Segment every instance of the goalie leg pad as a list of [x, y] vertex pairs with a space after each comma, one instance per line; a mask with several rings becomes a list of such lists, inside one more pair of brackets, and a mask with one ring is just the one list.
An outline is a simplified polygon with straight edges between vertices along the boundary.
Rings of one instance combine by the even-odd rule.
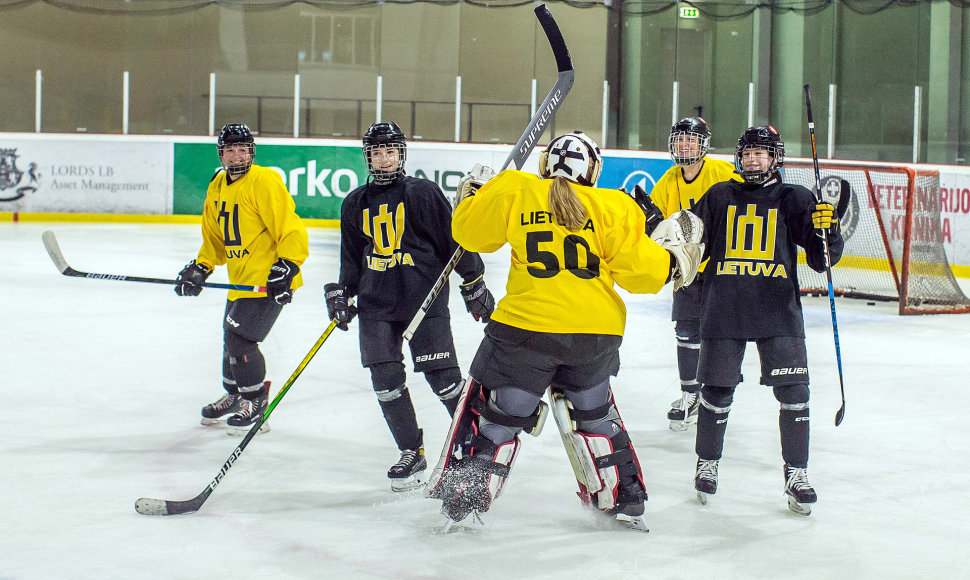
[[586, 411], [575, 409], [561, 390], [552, 389], [553, 413], [580, 488], [578, 494], [583, 503], [612, 514], [622, 511], [632, 515], [642, 515], [643, 503], [647, 499], [641, 469], [629, 436], [622, 423], [611, 396], [606, 404], [598, 408]]
[[[501, 493], [517, 453], [519, 445], [518, 434], [524, 430], [535, 432], [543, 415], [543, 406], [534, 396], [513, 389], [505, 396], [498, 396], [473, 379], [467, 379], [465, 383], [445, 444], [426, 490], [427, 497], [443, 500], [442, 511], [454, 521], [460, 521], [473, 511], [485, 512]], [[497, 405], [504, 399], [510, 399], [522, 405], [527, 399], [534, 411], [525, 417], [508, 414]]]

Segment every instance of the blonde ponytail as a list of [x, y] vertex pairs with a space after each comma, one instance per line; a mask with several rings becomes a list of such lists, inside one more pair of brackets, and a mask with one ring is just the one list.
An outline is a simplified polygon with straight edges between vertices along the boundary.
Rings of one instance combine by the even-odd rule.
[[561, 176], [556, 176], [550, 186], [548, 200], [551, 214], [556, 222], [570, 231], [580, 230], [586, 224], [588, 214], [586, 209], [568, 180]]

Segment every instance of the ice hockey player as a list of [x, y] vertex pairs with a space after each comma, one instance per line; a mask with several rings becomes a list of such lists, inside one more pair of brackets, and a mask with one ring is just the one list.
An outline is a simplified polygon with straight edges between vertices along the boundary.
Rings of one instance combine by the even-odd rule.
[[[434, 182], [405, 175], [407, 147], [404, 133], [395, 122], [373, 123], [363, 136], [363, 152], [370, 176], [367, 183], [348, 194], [341, 207], [341, 250], [339, 282], [325, 285], [328, 314], [344, 331], [355, 316], [359, 316], [359, 340], [362, 365], [370, 371], [374, 391], [390, 431], [400, 451], [400, 458], [388, 471], [392, 491], [406, 491], [424, 485], [426, 466], [423, 437], [406, 383], [402, 335], [458, 246], [451, 236], [451, 204]], [[414, 370], [423, 375], [450, 414], [455, 411], [461, 388], [461, 375], [453, 341], [448, 304], [448, 287], [443, 288], [409, 343]], [[455, 268], [464, 281], [459, 288], [467, 310], [477, 319], [487, 323], [494, 307], [494, 299], [484, 284], [484, 264], [476, 253], [465, 253]], [[349, 298], [357, 296], [357, 306], [349, 306]]]
[[[301, 267], [308, 255], [308, 234], [296, 211], [293, 199], [276, 171], [254, 164], [254, 138], [246, 124], [227, 124], [222, 128], [218, 141], [218, 155], [222, 166], [209, 183], [202, 219], [202, 246], [197, 257], [180, 272], [175, 292], [181, 296], [198, 296], [202, 289], [201, 285], [218, 265], [227, 264], [229, 283], [266, 287], [266, 293], [230, 290], [223, 319], [224, 341], [222, 368], [224, 396], [202, 409], [202, 425], [218, 426], [225, 423], [230, 434], [245, 434], [267, 409], [270, 381], [265, 381], [266, 365], [258, 344], [267, 336], [285, 304], [290, 303], [295, 290], [302, 285]], [[264, 423], [259, 432], [269, 431], [269, 425]]]
[[508, 243], [511, 247], [511, 265], [506, 296], [500, 301], [476, 355], [438, 465], [433, 472], [426, 494], [442, 501], [442, 511], [452, 523], [486, 511], [501, 492], [518, 451], [521, 431], [537, 435], [548, 407], [541, 399], [548, 386], [556, 422], [578, 481], [580, 500], [630, 528], [646, 530], [643, 518], [646, 495], [642, 470], [611, 390], [610, 379], [619, 369], [618, 349], [624, 332], [626, 309], [614, 285], [636, 293], [657, 293], [672, 276], [677, 286], [691, 283], [701, 257], [699, 221], [687, 211], [657, 225], [653, 241], [645, 234], [645, 214], [624, 192], [595, 188], [603, 162], [598, 146], [579, 131], [554, 138], [539, 158], [539, 176], [511, 169], [490, 178], [493, 170], [477, 166], [461, 181], [452, 226], [456, 241], [470, 251], [493, 252]]
[[[716, 183], [732, 179], [742, 181], [731, 162], [706, 157], [712, 135], [708, 125], [702, 117], [686, 117], [673, 125], [668, 140], [668, 150], [675, 164], [657, 182], [649, 196], [665, 218], [682, 209], [692, 209], [710, 187]], [[673, 402], [667, 416], [671, 430], [683, 431], [696, 422], [700, 385], [697, 380], [697, 364], [700, 346], [700, 309], [706, 263], [702, 263], [694, 282], [673, 294], [671, 318], [674, 322], [681, 396]]]
[[[796, 245], [805, 249], [808, 266], [821, 273], [825, 268], [823, 236], [827, 239], [833, 266], [840, 258], [843, 246], [837, 213], [831, 204], [817, 202], [811, 191], [803, 187], [782, 182], [779, 170], [784, 162], [784, 145], [777, 130], [769, 125], [745, 129], [737, 144], [735, 164], [745, 183], [729, 181], [713, 185], [693, 209], [703, 222], [708, 262], [701, 315], [701, 343], [698, 378], [702, 385], [695, 446], [698, 457], [695, 475], [695, 488], [702, 504], [717, 490], [718, 467], [734, 392], [742, 379], [740, 369], [747, 341], [756, 342], [761, 362], [761, 383], [771, 387], [780, 405], [779, 419], [785, 488], [791, 510], [808, 516], [817, 497], [806, 476], [809, 451], [809, 379], [803, 317], [796, 268]], [[844, 212], [848, 199], [838, 207]]]

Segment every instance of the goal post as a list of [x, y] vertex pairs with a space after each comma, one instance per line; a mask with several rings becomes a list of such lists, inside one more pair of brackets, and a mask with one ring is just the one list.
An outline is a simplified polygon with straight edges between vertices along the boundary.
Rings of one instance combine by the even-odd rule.
[[[899, 314], [955, 313], [970, 312], [970, 299], [964, 294], [956, 280], [944, 251], [941, 215], [939, 171], [886, 164], [854, 162], [820, 162], [822, 197], [833, 204], [837, 203], [841, 179], [850, 183], [852, 198], [841, 224], [845, 246], [841, 260], [832, 270], [833, 288], [836, 295], [872, 300], [899, 301]], [[783, 168], [784, 181], [814, 189], [815, 177], [812, 162], [788, 159]], [[825, 275], [814, 272], [805, 264], [803, 252], [799, 259], [798, 276], [802, 294], [826, 294], [828, 283]]]

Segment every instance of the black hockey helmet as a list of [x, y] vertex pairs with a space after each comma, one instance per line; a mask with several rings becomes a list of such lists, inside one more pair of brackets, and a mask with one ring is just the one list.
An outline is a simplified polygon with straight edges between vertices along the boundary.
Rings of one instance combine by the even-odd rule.
[[[380, 122], [372, 124], [365, 133], [362, 140], [363, 144], [362, 150], [370, 174], [378, 184], [388, 184], [404, 174], [407, 148], [405, 135], [399, 126], [394, 121]], [[396, 148], [399, 156], [399, 163], [396, 169], [386, 171], [375, 168], [371, 161], [371, 151], [382, 147], [387, 148]]]
[[[688, 117], [680, 120], [672, 126], [668, 141], [668, 150], [675, 163], [682, 166], [687, 166], [695, 164], [704, 158], [708, 152], [711, 132], [705, 120], [700, 117]], [[686, 138], [688, 144], [695, 145], [691, 155], [678, 155], [675, 146], [679, 140], [682, 144]]]
[[[241, 123], [233, 123], [231, 124], [226, 124], [222, 129], [218, 138], [218, 153], [220, 162], [231, 177], [236, 178], [245, 174], [250, 168], [253, 162], [254, 156], [254, 138], [248, 126]], [[249, 155], [248, 161], [231, 164], [227, 165], [223, 158], [224, 147], [246, 143], [249, 147]]]
[[[747, 128], [739, 139], [735, 159], [735, 165], [738, 172], [746, 182], [760, 184], [765, 183], [784, 165], [784, 144], [778, 131], [772, 125]], [[772, 162], [767, 170], [747, 171], [743, 169], [742, 160], [744, 151], [749, 148], [762, 148], [767, 150]]]

